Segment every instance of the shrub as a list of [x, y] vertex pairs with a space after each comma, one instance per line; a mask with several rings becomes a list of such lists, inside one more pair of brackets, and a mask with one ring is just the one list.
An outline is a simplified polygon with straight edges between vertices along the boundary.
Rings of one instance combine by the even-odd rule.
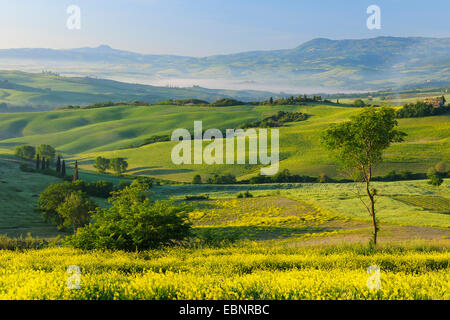
[[118, 190], [121, 190], [125, 188], [130, 186], [131, 184], [131, 182], [130, 181], [126, 181], [122, 180], [123, 181], [120, 181], [118, 186]]
[[208, 178], [207, 183], [210, 184], [235, 184], [236, 182], [236, 177], [233, 175], [229, 174], [220, 176], [217, 174], [216, 174], [212, 177]]
[[82, 191], [84, 182], [78, 181], [75, 183], [65, 182], [61, 184], [55, 184], [51, 185], [41, 193], [38, 203], [38, 208], [42, 213], [45, 220], [53, 223], [60, 229], [65, 229], [69, 226], [73, 226], [75, 227], [81, 224], [80, 221], [87, 222], [81, 218], [74, 218], [70, 215], [88, 215], [90, 211], [94, 210], [96, 206], [94, 202], [90, 201], [86, 193]]
[[86, 192], [90, 196], [102, 198], [106, 198], [110, 197], [111, 192], [113, 192], [115, 188], [113, 183], [101, 180], [95, 182], [87, 183], [82, 191]]
[[95, 203], [88, 198], [84, 192], [80, 191], [74, 191], [69, 194], [61, 204], [57, 207], [56, 211], [61, 218], [61, 224], [57, 226], [61, 229], [68, 229], [72, 227], [74, 232], [80, 227], [82, 227], [88, 223], [92, 212], [96, 207]]
[[325, 183], [329, 181], [329, 180], [328, 176], [324, 173], [321, 173], [318, 178], [318, 182], [321, 183]]
[[193, 178], [192, 184], [201, 184], [202, 182], [201, 176], [197, 174], [197, 176], [196, 174]]
[[431, 179], [427, 182], [430, 184], [435, 186], [439, 186], [443, 183], [443, 179], [438, 175], [436, 174], [434, 175], [433, 175], [429, 177]]
[[98, 208], [93, 216], [94, 222], [80, 229], [72, 236], [68, 238], [68, 243], [75, 247], [85, 249], [115, 249], [131, 251], [136, 250], [144, 250], [173, 243], [173, 242], [183, 240], [190, 235], [191, 224], [187, 218], [187, 205], [177, 205], [172, 201], [159, 201], [153, 202], [144, 195], [149, 186], [136, 179], [129, 187], [114, 193], [110, 200], [112, 207], [108, 209]]
[[210, 104], [212, 106], [234, 106], [243, 105], [246, 103], [230, 98], [222, 98], [224, 99], [220, 99]]
[[441, 174], [440, 173], [436, 171], [434, 167], [430, 167], [427, 173], [427, 175], [429, 179], [428, 184], [434, 185], [435, 186], [439, 186], [443, 183], [443, 179]]
[[354, 99], [353, 106], [363, 108], [361, 107], [365, 107], [365, 102], [361, 99], [356, 99], [355, 101]]
[[0, 250], [14, 250], [35, 249], [39, 249], [43, 248], [48, 245], [45, 240], [33, 238], [29, 232], [25, 238], [21, 236], [17, 238], [10, 238], [5, 235], [0, 235]]
[[253, 198], [253, 196], [248, 190], [244, 193], [239, 193], [237, 196], [237, 198]]
[[192, 196], [186, 195], [185, 198], [185, 200], [189, 201], [196, 200], [205, 200], [209, 199], [209, 195], [200, 195]]

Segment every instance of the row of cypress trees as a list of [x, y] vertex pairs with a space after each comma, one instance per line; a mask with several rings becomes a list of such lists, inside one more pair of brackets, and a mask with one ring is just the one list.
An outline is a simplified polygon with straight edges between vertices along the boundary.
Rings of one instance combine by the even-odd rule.
[[[41, 170], [45, 170], [50, 168], [50, 160], [45, 158], [40, 159], [39, 155], [37, 155], [36, 160], [36, 169], [37, 171]], [[61, 176], [64, 178], [66, 175], [66, 167], [65, 160], [62, 160], [60, 156], [58, 156], [56, 163], [56, 172]], [[75, 181], [79, 180], [78, 168], [78, 164], [76, 159], [73, 174], [73, 181]]]
[[[36, 157], [36, 169], [37, 171], [41, 170], [45, 170], [50, 168], [50, 159], [46, 159], [44, 156], [41, 160], [39, 155], [39, 153]], [[63, 177], [67, 176], [66, 175], [66, 167], [65, 160], [61, 160], [61, 156], [58, 156], [56, 163], [56, 172], [62, 176]], [[75, 176], [75, 172], [76, 170], [77, 181], [78, 179], [78, 167], [76, 162], [76, 169], [74, 172], [74, 178]]]

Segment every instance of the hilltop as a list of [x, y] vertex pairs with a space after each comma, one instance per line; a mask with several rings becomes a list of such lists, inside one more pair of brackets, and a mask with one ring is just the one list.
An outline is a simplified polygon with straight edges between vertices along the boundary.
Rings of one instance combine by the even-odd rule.
[[[268, 92], [248, 90], [244, 91], [213, 89], [202, 88], [198, 86], [186, 88], [163, 87], [129, 83], [89, 77], [65, 77], [51, 72], [43, 73], [29, 73], [17, 71], [0, 71], [0, 104], [6, 103], [10, 111], [27, 111], [48, 110], [69, 105], [86, 105], [99, 102], [112, 101], [130, 102], [138, 100], [148, 103], [154, 103], [169, 99], [179, 99], [194, 98], [211, 102], [225, 98], [233, 98], [246, 101], [265, 99], [269, 97], [279, 95]], [[15, 107], [21, 107], [22, 109], [13, 110]]]
[[406, 86], [448, 85], [450, 80], [448, 71], [450, 67], [450, 38], [396, 37], [379, 37], [367, 39], [347, 40], [314, 39], [291, 49], [245, 52], [233, 54], [202, 57], [191, 57], [167, 55], [141, 54], [112, 48], [106, 45], [93, 48], [82, 48], [65, 50], [43, 49], [12, 49], [0, 50], [0, 69], [12, 68], [33, 71], [45, 69], [49, 65], [57, 72], [84, 75], [91, 74], [106, 78], [122, 78], [133, 79], [137, 82], [148, 81], [156, 82], [166, 78], [168, 83], [180, 79], [192, 79], [205, 82], [221, 81], [229, 86], [254, 87], [288, 88], [292, 91], [302, 91], [306, 88], [315, 92], [326, 92], [330, 90], [360, 90], [365, 91]]

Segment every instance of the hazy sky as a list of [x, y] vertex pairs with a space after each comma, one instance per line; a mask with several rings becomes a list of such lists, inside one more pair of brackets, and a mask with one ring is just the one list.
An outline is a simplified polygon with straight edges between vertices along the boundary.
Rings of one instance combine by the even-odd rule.
[[[444, 0], [241, 0], [45, 0], [0, 0], [0, 48], [38, 47], [55, 48], [71, 48], [107, 44], [115, 48], [145, 53], [188, 55], [199, 56], [246, 51], [293, 48], [306, 41], [319, 37], [335, 39], [376, 37], [384, 35], [395, 36], [417, 36], [450, 37], [450, 0]], [[66, 12], [68, 5], [78, 5], [81, 10], [81, 30], [67, 30], [66, 23], [69, 16]], [[381, 30], [367, 30], [367, 7], [374, 4], [381, 8]]]

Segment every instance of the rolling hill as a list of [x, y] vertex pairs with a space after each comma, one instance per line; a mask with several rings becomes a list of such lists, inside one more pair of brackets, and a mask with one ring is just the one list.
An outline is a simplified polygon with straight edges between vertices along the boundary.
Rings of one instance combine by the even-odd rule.
[[[129, 163], [128, 173], [179, 181], [191, 181], [193, 176], [199, 173], [205, 178], [213, 174], [232, 173], [240, 179], [248, 178], [259, 173], [259, 165], [174, 165], [171, 160], [171, 150], [176, 142], [160, 142], [134, 148], [145, 139], [155, 135], [167, 135], [177, 128], [193, 129], [194, 120], [203, 120], [203, 128], [235, 128], [248, 121], [259, 120], [275, 113], [279, 110], [298, 111], [306, 113], [309, 117], [306, 121], [292, 123], [280, 128], [280, 169], [289, 169], [292, 173], [315, 176], [324, 173], [331, 177], [338, 177], [337, 166], [319, 144], [319, 133], [332, 123], [346, 120], [360, 110], [346, 105], [309, 104], [302, 106], [238, 106], [234, 107], [160, 106], [121, 106], [83, 110], [62, 110], [45, 112], [5, 114], [0, 115], [0, 153], [11, 153], [15, 145], [28, 144], [35, 145], [45, 143], [52, 145], [68, 159], [77, 160], [82, 168], [92, 170], [93, 159], [100, 155], [108, 158], [125, 157]], [[391, 146], [386, 152], [386, 160], [374, 174], [384, 174], [392, 170], [406, 170], [423, 173], [434, 163], [450, 159], [450, 114], [421, 118], [399, 119], [399, 128], [409, 134], [404, 142]]]
[[208, 89], [200, 87], [180, 88], [162, 87], [128, 83], [88, 77], [64, 77], [52, 74], [36, 73], [28, 73], [17, 71], [0, 71], [0, 103], [6, 103], [9, 108], [23, 107], [17, 110], [47, 110], [70, 105], [86, 105], [97, 102], [114, 101], [120, 101], [129, 102], [137, 100], [153, 103], [169, 99], [195, 98], [211, 102], [218, 99], [231, 97], [237, 99], [247, 101], [266, 99], [271, 96], [279, 96], [269, 92], [247, 90], [247, 91]]
[[132, 79], [136, 82], [159, 83], [166, 80], [168, 83], [181, 79], [204, 81], [211, 84], [220, 81], [220, 87], [239, 86], [243, 88], [283, 88], [297, 93], [326, 92], [333, 90], [361, 90], [366, 91], [384, 88], [392, 88], [413, 85], [445, 85], [449, 83], [450, 53], [450, 38], [394, 37], [378, 37], [369, 39], [347, 40], [314, 39], [291, 49], [264, 51], [256, 51], [204, 57], [185, 57], [181, 56], [141, 54], [115, 49], [105, 45], [94, 48], [83, 48], [64, 50], [42, 49], [12, 49], [0, 50], [0, 69], [14, 69], [37, 72], [46, 69], [68, 74], [85, 75], [93, 74], [100, 77], [114, 79]]

